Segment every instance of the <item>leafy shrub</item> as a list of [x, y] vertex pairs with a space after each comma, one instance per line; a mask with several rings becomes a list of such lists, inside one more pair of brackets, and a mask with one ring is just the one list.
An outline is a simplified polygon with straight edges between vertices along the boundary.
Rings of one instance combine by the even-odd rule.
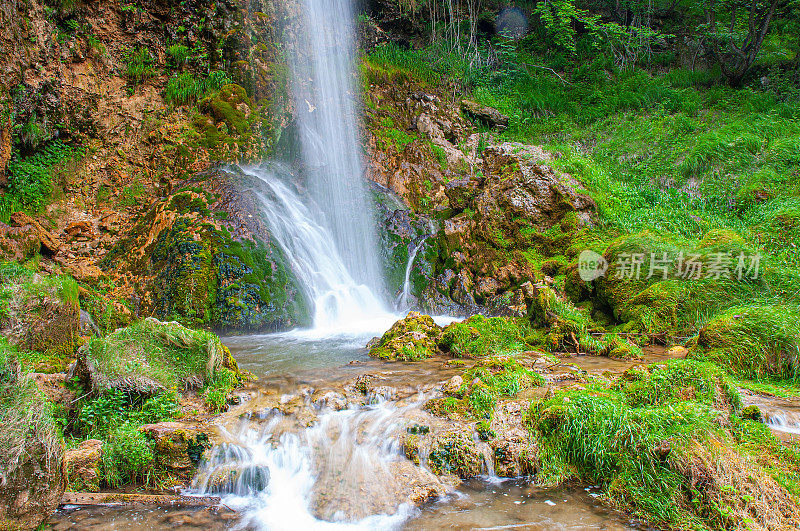
[[82, 148], [69, 146], [60, 140], [56, 140], [49, 143], [43, 148], [32, 155], [25, 157], [15, 156], [9, 163], [8, 169], [9, 179], [9, 185], [7, 193], [0, 197], [0, 220], [7, 222], [10, 214], [16, 210], [38, 212], [48, 204], [51, 197], [53, 184], [53, 175], [59, 165], [76, 158], [83, 156], [84, 152]]
[[138, 428], [137, 424], [128, 422], [121, 425], [111, 430], [103, 447], [103, 457], [104, 479], [109, 486], [116, 488], [126, 484], [151, 484], [156, 480], [155, 457], [153, 444]]
[[72, 431], [88, 437], [104, 437], [115, 427], [128, 423], [140, 425], [160, 422], [174, 418], [179, 410], [179, 406], [175, 392], [166, 392], [143, 401], [118, 390], [114, 389], [105, 392], [83, 404]]

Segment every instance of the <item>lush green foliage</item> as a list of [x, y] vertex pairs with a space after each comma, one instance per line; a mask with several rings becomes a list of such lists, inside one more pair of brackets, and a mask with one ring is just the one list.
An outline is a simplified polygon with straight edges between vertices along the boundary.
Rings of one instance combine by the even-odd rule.
[[50, 201], [54, 182], [53, 177], [61, 166], [68, 161], [82, 157], [85, 153], [82, 148], [68, 145], [59, 140], [54, 140], [29, 156], [21, 156], [17, 153], [9, 164], [8, 171], [9, 179], [8, 190], [0, 199], [0, 221], [7, 222], [10, 214], [16, 211], [26, 211], [37, 212], [43, 209]]
[[105, 392], [96, 397], [89, 399], [82, 404], [77, 418], [71, 427], [71, 431], [89, 438], [106, 438], [110, 431], [127, 423], [138, 425], [160, 422], [174, 418], [179, 410], [176, 393], [172, 392], [163, 393], [154, 397], [144, 400], [139, 397], [132, 397], [122, 391], [114, 389]]
[[457, 357], [481, 357], [487, 355], [522, 351], [526, 347], [525, 338], [528, 328], [526, 324], [520, 320], [501, 317], [487, 317], [476, 315], [462, 322], [454, 323], [445, 328], [439, 340], [439, 347]]

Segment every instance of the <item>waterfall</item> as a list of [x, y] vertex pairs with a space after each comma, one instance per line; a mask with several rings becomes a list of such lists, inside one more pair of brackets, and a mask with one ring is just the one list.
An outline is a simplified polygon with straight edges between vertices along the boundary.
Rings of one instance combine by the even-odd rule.
[[398, 302], [399, 309], [409, 309], [410, 283], [410, 276], [414, 262], [419, 250], [424, 244], [427, 237], [413, 248], [409, 255], [408, 261], [406, 266], [403, 286], [401, 295]]
[[266, 165], [256, 168], [242, 168], [246, 173], [260, 180], [264, 186], [254, 191], [261, 202], [272, 233], [286, 255], [301, 283], [304, 291], [314, 305], [314, 333], [323, 335], [342, 333], [372, 333], [385, 330], [397, 319], [395, 315], [388, 313], [370, 288], [353, 277], [324, 218], [314, 213], [319, 210], [312, 200], [304, 200], [286, 183], [290, 178], [277, 166]]
[[350, 0], [301, 0], [304, 17], [295, 42], [288, 43], [289, 59], [292, 75], [292, 88], [302, 145], [303, 162], [308, 173], [308, 190], [321, 211], [339, 254], [351, 277], [375, 293], [384, 292], [371, 204], [367, 199], [357, 122], [354, 83], [355, 71], [353, 17]]

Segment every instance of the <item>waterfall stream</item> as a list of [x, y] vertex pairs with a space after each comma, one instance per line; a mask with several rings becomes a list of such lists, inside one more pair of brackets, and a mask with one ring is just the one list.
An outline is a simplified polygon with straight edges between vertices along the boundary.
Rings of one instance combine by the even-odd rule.
[[330, 234], [344, 264], [352, 277], [360, 284], [366, 285], [373, 293], [383, 293], [383, 285], [373, 213], [367, 200], [360, 142], [357, 128], [354, 50], [353, 14], [350, 0], [301, 0], [304, 18], [295, 42], [288, 43], [289, 59], [292, 72], [292, 88], [300, 131], [303, 159], [309, 177], [307, 186], [312, 197], [324, 215]]
[[351, 273], [323, 216], [313, 211], [317, 210], [317, 203], [307, 205], [299, 195], [291, 189], [278, 167], [263, 166], [258, 168], [246, 168], [245, 172], [263, 182], [263, 191], [257, 192], [273, 235], [285, 253], [314, 307], [313, 333], [319, 335], [342, 334], [379, 333], [389, 327], [399, 317], [388, 312], [370, 287], [356, 280]]
[[[254, 424], [244, 421], [237, 434], [228, 436], [236, 442], [217, 446], [210, 460], [195, 480], [195, 491], [200, 494], [222, 494], [224, 504], [243, 513], [243, 524], [256, 529], [394, 529], [413, 513], [412, 505], [403, 500], [404, 481], [396, 477], [397, 466], [406, 464], [396, 436], [402, 427], [401, 419], [404, 412], [420, 405], [415, 402], [403, 407], [388, 403], [341, 411], [323, 410], [314, 425], [299, 432], [279, 432], [283, 416], [275, 412], [265, 424]], [[437, 481], [427, 470], [418, 467], [413, 473], [421, 479]]]

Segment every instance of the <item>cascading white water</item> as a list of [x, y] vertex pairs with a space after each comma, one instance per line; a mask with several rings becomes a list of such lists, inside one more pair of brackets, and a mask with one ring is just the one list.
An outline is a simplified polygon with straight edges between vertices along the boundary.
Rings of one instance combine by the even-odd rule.
[[413, 513], [412, 505], [403, 501], [404, 482], [415, 478], [419, 481], [438, 481], [426, 470], [414, 466], [414, 476], [398, 475], [395, 466], [407, 463], [400, 450], [396, 435], [402, 427], [401, 417], [406, 411], [419, 407], [419, 402], [399, 408], [390, 402], [371, 406], [339, 411], [325, 410], [320, 414], [317, 423], [298, 432], [287, 432], [277, 436], [284, 417], [276, 413], [265, 425], [255, 426], [245, 422], [236, 436], [231, 436], [237, 443], [215, 446], [211, 458], [197, 476], [193, 490], [199, 494], [223, 494], [223, 503], [243, 514], [243, 525], [257, 529], [394, 529]]
[[294, 41], [287, 43], [293, 81], [292, 86], [302, 145], [303, 160], [309, 175], [307, 186], [312, 197], [321, 210], [339, 253], [352, 278], [371, 289], [373, 293], [383, 293], [383, 286], [373, 214], [366, 193], [358, 132], [353, 78], [355, 73], [353, 24], [354, 20], [350, 0], [303, 0], [303, 22]]
[[417, 254], [425, 242], [425, 238], [421, 242], [414, 247], [409, 255], [408, 261], [405, 270], [404, 282], [401, 294], [398, 303], [399, 308], [404, 309], [409, 309], [410, 285], [410, 277]]
[[298, 194], [289, 187], [277, 166], [264, 166], [257, 168], [244, 168], [246, 173], [261, 180], [265, 185], [262, 191], [256, 190], [272, 233], [283, 250], [302, 284], [305, 292], [314, 305], [314, 333], [322, 335], [339, 333], [344, 334], [374, 333], [388, 328], [398, 317], [386, 311], [370, 287], [357, 281], [351, 274], [324, 220], [314, 214], [316, 204], [306, 205]]

